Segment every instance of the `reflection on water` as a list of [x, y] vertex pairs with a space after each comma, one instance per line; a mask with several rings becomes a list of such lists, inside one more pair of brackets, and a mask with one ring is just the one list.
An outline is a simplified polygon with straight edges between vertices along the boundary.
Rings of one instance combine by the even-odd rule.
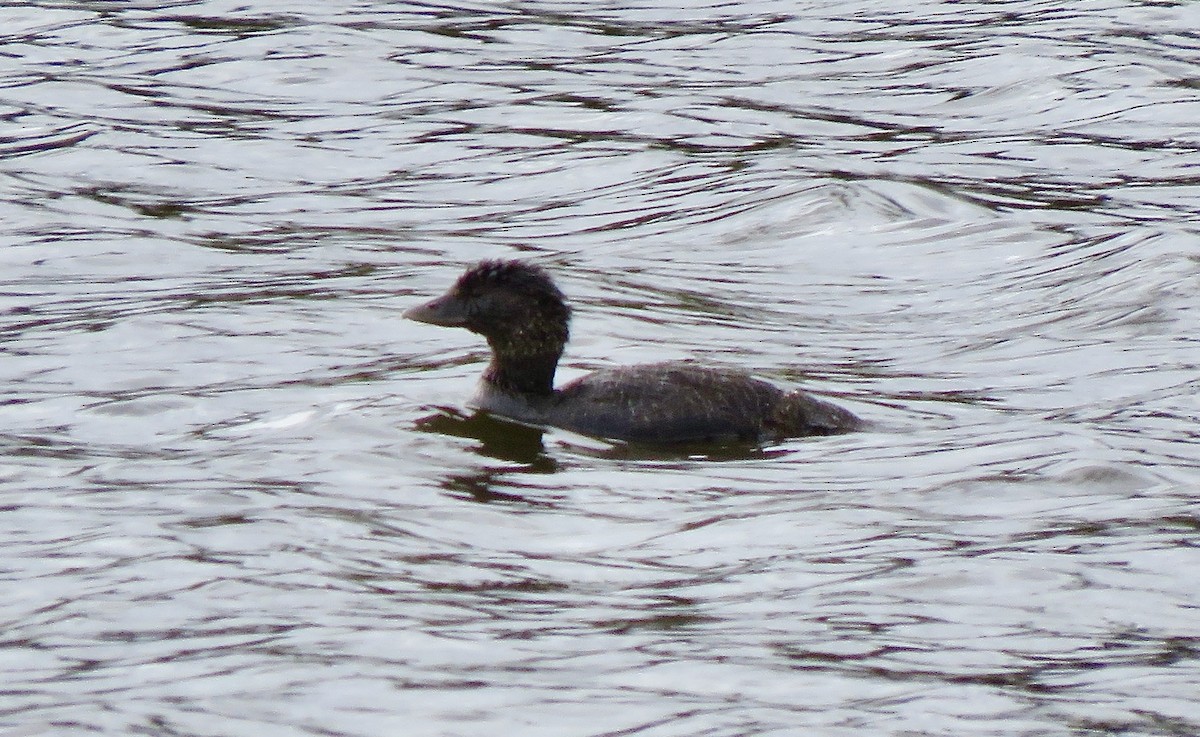
[[494, 418], [484, 413], [474, 413], [468, 416], [450, 408], [445, 408], [432, 415], [420, 419], [414, 424], [417, 430], [453, 437], [470, 438], [480, 441], [476, 452], [483, 456], [510, 462], [518, 465], [499, 468], [489, 467], [470, 468], [464, 473], [450, 473], [442, 481], [442, 488], [453, 494], [470, 498], [480, 502], [503, 501], [538, 503], [513, 492], [495, 490], [501, 484], [510, 489], [520, 489], [520, 483], [507, 480], [517, 473], [553, 473], [559, 468], [553, 457], [546, 453], [542, 440], [544, 430]]
[[553, 472], [555, 468], [553, 460], [545, 452], [542, 441], [543, 429], [507, 421], [479, 412], [466, 415], [452, 408], [441, 408], [437, 413], [417, 420], [415, 427], [419, 430], [456, 437], [478, 439], [481, 444], [478, 451], [482, 455], [525, 465], [527, 471], [542, 472]]
[[[1199, 6], [1192, 3], [777, 3], [642, 5], [215, 4], [0, 3], [6, 64], [0, 68], [0, 353], [0, 504], [4, 547], [0, 727], [15, 734], [632, 735], [1190, 735], [1200, 733], [1200, 590], [1194, 580], [1200, 513], [1197, 207]], [[465, 414], [463, 401], [487, 357], [477, 340], [399, 320], [399, 314], [482, 257], [527, 257], [552, 268], [576, 309], [562, 380], [602, 366], [693, 358], [834, 397], [874, 423], [868, 432], [755, 447], [637, 448]]]

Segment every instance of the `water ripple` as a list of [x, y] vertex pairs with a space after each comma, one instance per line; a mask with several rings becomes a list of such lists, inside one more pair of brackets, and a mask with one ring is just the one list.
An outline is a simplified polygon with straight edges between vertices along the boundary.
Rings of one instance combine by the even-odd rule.
[[[1195, 584], [1197, 509], [1197, 176], [1197, 5], [1167, 2], [833, 3], [596, 4], [540, 0], [513, 4], [409, 4], [31, 3], [0, 6], [8, 66], [0, 73], [1, 253], [0, 507], [6, 515], [0, 725], [12, 733], [309, 734], [744, 735], [751, 734], [1180, 735], [1200, 732]], [[487, 357], [479, 337], [400, 321], [400, 310], [443, 289], [470, 260], [524, 256], [548, 266], [573, 301], [576, 319], [561, 378], [616, 364], [679, 358], [731, 366], [837, 398], [872, 421], [863, 433], [756, 447], [642, 449], [470, 415], [462, 406]]]

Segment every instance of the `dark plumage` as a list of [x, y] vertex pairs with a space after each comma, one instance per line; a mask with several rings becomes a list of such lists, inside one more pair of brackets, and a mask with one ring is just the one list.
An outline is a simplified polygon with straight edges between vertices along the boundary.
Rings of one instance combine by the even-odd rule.
[[789, 392], [741, 372], [675, 363], [650, 364], [597, 371], [554, 390], [554, 373], [569, 336], [570, 310], [562, 294], [542, 267], [519, 261], [484, 261], [468, 269], [444, 296], [404, 312], [406, 318], [437, 325], [463, 327], [486, 337], [493, 355], [470, 406], [525, 423], [555, 426], [594, 436], [638, 442], [756, 441], [786, 437], [834, 434], [853, 430], [861, 423], [852, 413], [799, 391]]

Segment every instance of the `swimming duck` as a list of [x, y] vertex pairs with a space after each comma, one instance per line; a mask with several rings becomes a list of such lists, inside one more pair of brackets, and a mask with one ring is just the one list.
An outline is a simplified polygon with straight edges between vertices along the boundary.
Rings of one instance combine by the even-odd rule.
[[845, 433], [860, 427], [860, 420], [851, 412], [798, 390], [788, 391], [739, 371], [674, 362], [637, 365], [596, 371], [555, 389], [554, 376], [569, 337], [570, 307], [546, 270], [530, 262], [511, 260], [487, 260], [470, 267], [444, 295], [404, 312], [406, 318], [434, 325], [465, 328], [486, 338], [492, 355], [470, 407], [526, 424], [557, 427], [592, 436], [638, 443], [672, 443], [745, 441], [758, 442], [780, 438]]

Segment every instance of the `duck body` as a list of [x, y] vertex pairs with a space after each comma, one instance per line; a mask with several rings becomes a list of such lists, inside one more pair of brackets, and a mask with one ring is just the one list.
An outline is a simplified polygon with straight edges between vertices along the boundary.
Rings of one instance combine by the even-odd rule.
[[786, 392], [773, 385], [740, 372], [706, 368], [683, 363], [659, 363], [597, 371], [573, 381], [546, 396], [533, 398], [500, 391], [484, 380], [469, 406], [528, 424], [554, 426], [593, 436], [643, 443], [757, 441], [783, 437], [836, 434], [857, 427], [857, 419], [847, 411], [800, 392]]
[[439, 325], [464, 327], [487, 337], [493, 355], [469, 406], [526, 424], [553, 426], [593, 436], [638, 443], [669, 443], [753, 441], [848, 432], [861, 425], [857, 417], [848, 411], [800, 391], [790, 392], [740, 371], [703, 367], [681, 362], [647, 364], [596, 371], [555, 389], [552, 380], [568, 336], [569, 309], [563, 296], [542, 268], [521, 261], [485, 261], [467, 270], [446, 295], [404, 313], [411, 319]]

